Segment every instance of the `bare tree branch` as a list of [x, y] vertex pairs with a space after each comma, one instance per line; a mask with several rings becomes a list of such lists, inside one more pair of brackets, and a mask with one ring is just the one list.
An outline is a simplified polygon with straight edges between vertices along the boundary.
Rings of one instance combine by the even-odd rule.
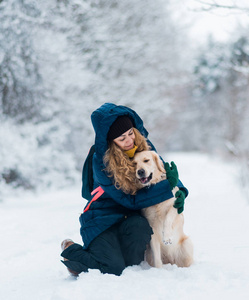
[[244, 7], [236, 5], [237, 4], [231, 5], [222, 5], [217, 3], [216, 1], [208, 2], [200, 0], [197, 0], [195, 1], [201, 4], [206, 6], [207, 7], [202, 7], [199, 9], [196, 10], [201, 11], [210, 11], [216, 9], [224, 9], [236, 11], [247, 13], [249, 13], [249, 7]]

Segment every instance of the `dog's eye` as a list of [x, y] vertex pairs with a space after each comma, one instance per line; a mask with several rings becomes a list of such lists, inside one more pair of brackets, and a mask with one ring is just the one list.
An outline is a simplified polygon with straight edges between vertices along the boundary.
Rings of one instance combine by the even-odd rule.
[[144, 162], [145, 163], [149, 162], [149, 159], [145, 159]]

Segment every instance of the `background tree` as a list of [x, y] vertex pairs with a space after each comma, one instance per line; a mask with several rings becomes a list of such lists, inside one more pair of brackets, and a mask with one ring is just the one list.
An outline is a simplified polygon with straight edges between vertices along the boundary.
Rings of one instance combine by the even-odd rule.
[[209, 149], [215, 149], [214, 145], [216, 144], [216, 148], [224, 151], [227, 150], [239, 153], [240, 146], [239, 141], [241, 138], [243, 123], [247, 117], [248, 97], [248, 74], [244, 71], [248, 66], [248, 38], [243, 36], [232, 42], [228, 45], [227, 43], [221, 44], [210, 41], [207, 49], [202, 51], [195, 68], [196, 81], [195, 100], [200, 106], [203, 112], [203, 116], [201, 116], [200, 123], [203, 127], [205, 134], [205, 141], [202, 142], [202, 146], [205, 145]]
[[44, 94], [42, 86], [42, 80], [37, 62], [37, 55], [34, 50], [33, 43], [33, 36], [35, 35], [37, 22], [36, 19], [40, 13], [36, 8], [29, 3], [23, 3], [23, 1], [14, 1], [2, 1], [0, 4], [0, 46], [0, 96], [1, 100], [0, 105], [1, 112], [6, 115], [13, 117], [18, 121], [29, 119], [37, 115], [40, 108], [40, 101]]

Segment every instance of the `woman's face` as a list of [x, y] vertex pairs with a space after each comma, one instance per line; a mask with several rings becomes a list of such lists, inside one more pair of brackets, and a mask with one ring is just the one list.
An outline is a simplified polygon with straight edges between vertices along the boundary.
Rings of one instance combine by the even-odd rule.
[[122, 149], [120, 150], [126, 151], [132, 149], [134, 147], [135, 135], [133, 128], [131, 128], [120, 136], [113, 140], [117, 146], [118, 146]]

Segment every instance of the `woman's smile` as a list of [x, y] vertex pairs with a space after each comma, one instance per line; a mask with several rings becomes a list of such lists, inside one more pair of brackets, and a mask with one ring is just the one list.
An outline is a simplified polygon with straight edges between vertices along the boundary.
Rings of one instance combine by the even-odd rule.
[[125, 150], [130, 150], [134, 147], [134, 143], [133, 143], [125, 148], [127, 149]]

